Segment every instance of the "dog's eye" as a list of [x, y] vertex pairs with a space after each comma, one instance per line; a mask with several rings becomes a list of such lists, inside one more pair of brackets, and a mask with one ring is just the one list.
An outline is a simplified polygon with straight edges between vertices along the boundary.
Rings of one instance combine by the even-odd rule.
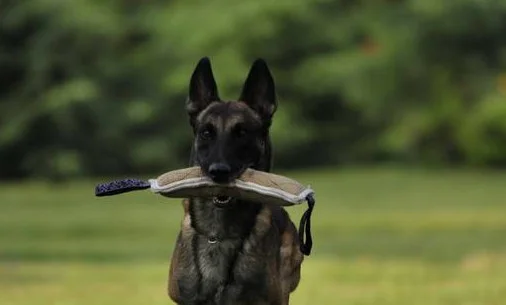
[[240, 137], [244, 137], [248, 134], [248, 130], [242, 127], [237, 127], [236, 126], [235, 131], [236, 136]]
[[212, 135], [212, 130], [209, 128], [205, 128], [207, 129], [203, 129], [200, 133], [200, 137], [205, 140], [207, 140], [211, 139]]

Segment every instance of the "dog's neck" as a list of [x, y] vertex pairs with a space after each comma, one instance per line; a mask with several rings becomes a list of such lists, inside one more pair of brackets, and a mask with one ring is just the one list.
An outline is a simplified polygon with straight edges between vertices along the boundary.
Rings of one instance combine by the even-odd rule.
[[232, 199], [228, 206], [224, 208], [216, 207], [210, 199], [198, 198], [191, 198], [189, 208], [192, 226], [198, 234], [203, 235], [210, 240], [222, 241], [225, 240], [238, 240], [243, 239], [248, 236], [255, 223], [256, 217], [262, 207], [262, 203], [249, 202]]

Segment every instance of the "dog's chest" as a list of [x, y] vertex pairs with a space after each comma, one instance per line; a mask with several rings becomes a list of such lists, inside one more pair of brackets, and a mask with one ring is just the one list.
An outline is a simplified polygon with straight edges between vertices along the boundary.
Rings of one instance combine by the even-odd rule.
[[[277, 272], [276, 261], [277, 253], [274, 249], [279, 248], [278, 243], [265, 238], [267, 233], [268, 236], [277, 234], [268, 234], [269, 229], [264, 229], [264, 221], [258, 221], [258, 219], [268, 218], [268, 213], [262, 218], [260, 212], [261, 208], [253, 206], [251, 209], [223, 210], [208, 209], [210, 205], [200, 205], [198, 209], [194, 209], [192, 215], [192, 222], [196, 227], [192, 249], [195, 266], [199, 274], [199, 299], [212, 300], [217, 304], [232, 304], [239, 300], [265, 300], [269, 292], [269, 283], [271, 278], [276, 277]], [[267, 268], [267, 262], [274, 262], [274, 268]], [[248, 208], [245, 204], [240, 207]], [[230, 299], [235, 301], [230, 303]]]
[[230, 276], [242, 244], [241, 240], [216, 240], [213, 238], [203, 236], [199, 236], [197, 243], [198, 243], [198, 263], [202, 278], [204, 283], [213, 283], [217, 285], [225, 283], [230, 280]]
[[201, 276], [201, 288], [200, 293], [207, 299], [214, 299], [217, 304], [221, 304], [226, 300], [238, 300], [242, 299], [246, 300], [265, 299], [268, 293], [268, 288], [266, 284], [270, 275], [265, 265], [265, 261], [260, 259], [254, 258], [250, 253], [244, 252], [244, 245], [246, 241], [242, 240], [227, 240], [210, 243], [207, 238], [203, 236], [199, 238], [198, 264]]

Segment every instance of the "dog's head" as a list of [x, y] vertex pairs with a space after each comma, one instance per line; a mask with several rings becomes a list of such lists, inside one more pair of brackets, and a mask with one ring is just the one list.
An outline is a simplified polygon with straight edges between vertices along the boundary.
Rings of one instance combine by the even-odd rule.
[[276, 109], [275, 85], [271, 74], [265, 61], [261, 59], [256, 60], [252, 66], [244, 84], [240, 98], [236, 101], [225, 102], [220, 99], [209, 59], [205, 57], [200, 60], [191, 77], [189, 89], [189, 96], [186, 107], [194, 133], [194, 140], [192, 150], [192, 164], [201, 166], [203, 172], [216, 182], [221, 183], [229, 182], [241, 175], [248, 168], [252, 168], [265, 171], [270, 171], [271, 153], [269, 134], [269, 129], [272, 117]]

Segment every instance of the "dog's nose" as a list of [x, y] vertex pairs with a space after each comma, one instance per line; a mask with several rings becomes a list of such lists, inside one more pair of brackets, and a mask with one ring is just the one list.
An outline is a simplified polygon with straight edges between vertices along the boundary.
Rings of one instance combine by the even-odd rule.
[[231, 169], [229, 165], [225, 163], [212, 163], [209, 168], [209, 173], [212, 179], [216, 182], [226, 182], [229, 178], [231, 171]]

